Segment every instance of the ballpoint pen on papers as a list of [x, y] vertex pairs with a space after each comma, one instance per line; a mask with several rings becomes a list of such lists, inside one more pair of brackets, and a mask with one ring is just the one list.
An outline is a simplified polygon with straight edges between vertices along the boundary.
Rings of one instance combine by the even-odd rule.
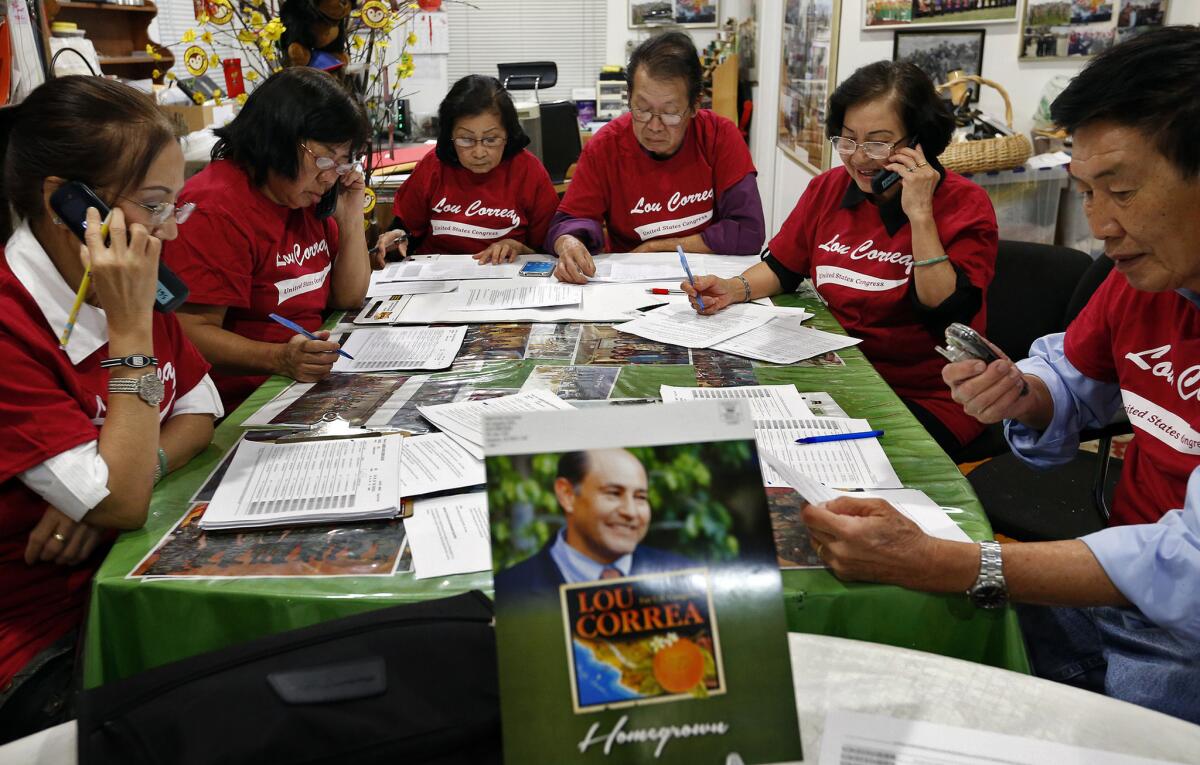
[[850, 433], [842, 433], [805, 437], [796, 439], [795, 443], [800, 444], [811, 444], [880, 437], [884, 435], [884, 430], [867, 431]]
[[678, 289], [658, 288], [649, 288], [645, 290], [649, 294], [659, 295], [680, 294], [687, 294], [682, 290]]
[[[683, 249], [681, 245], [677, 245], [676, 250], [682, 266], [687, 276], [690, 285], [695, 289], [695, 281]], [[696, 299], [701, 310], [707, 310], [702, 298], [697, 292]]]
[[[311, 340], [319, 340], [320, 338], [309, 332], [299, 325], [292, 321], [276, 314], [272, 313], [268, 316], [273, 320], [285, 327]], [[343, 350], [339, 348], [336, 352], [343, 357], [350, 360], [355, 358]]]

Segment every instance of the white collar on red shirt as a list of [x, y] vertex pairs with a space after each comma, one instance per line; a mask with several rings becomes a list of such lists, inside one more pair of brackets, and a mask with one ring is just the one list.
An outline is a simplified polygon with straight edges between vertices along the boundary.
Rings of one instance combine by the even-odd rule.
[[[31, 230], [27, 221], [23, 221], [16, 229], [5, 245], [4, 254], [14, 275], [35, 301], [55, 337], [59, 337], [66, 324], [70, 310], [74, 303], [75, 293], [67, 284]], [[66, 350], [72, 364], [76, 366], [108, 342], [106, 317], [101, 309], [85, 303], [81, 308]]]

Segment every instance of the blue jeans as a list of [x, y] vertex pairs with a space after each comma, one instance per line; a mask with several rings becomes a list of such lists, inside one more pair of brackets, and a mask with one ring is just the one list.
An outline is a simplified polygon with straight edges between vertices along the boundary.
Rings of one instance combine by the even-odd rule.
[[1111, 607], [1071, 608], [1018, 606], [1018, 614], [1034, 671], [1038, 676], [1100, 693], [1195, 723], [1200, 725], [1200, 643], [1167, 631], [1149, 621], [1136, 609]]
[[78, 630], [72, 630], [42, 651], [17, 672], [10, 687], [0, 694], [0, 745], [74, 718], [75, 677]]

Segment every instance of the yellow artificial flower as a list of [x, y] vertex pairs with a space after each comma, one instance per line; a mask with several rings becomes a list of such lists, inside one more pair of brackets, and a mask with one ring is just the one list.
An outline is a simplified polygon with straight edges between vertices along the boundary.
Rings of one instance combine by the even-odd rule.
[[210, 55], [209, 61], [211, 66], [215, 68], [221, 66], [221, 60], [219, 56], [215, 53]]
[[361, 12], [357, 10], [351, 12], [350, 16], [353, 18], [357, 18], [361, 17]]
[[277, 66], [272, 69], [272, 73], [277, 73], [282, 71], [282, 67], [281, 66]]
[[159, 53], [157, 51], [152, 54], [153, 59], [156, 61], [161, 61], [163, 60], [163, 56]]
[[237, 38], [240, 43], [252, 43], [256, 41], [256, 37], [254, 33], [249, 30], [244, 29], [237, 32]]
[[169, 71], [166, 74], [166, 79], [169, 81], [173, 81], [176, 79], [176, 75], [173, 72]]
[[250, 14], [249, 25], [256, 30], [261, 29], [265, 24], [265, 18], [259, 11], [255, 11]]
[[154, 69], [153, 71], [152, 69], [152, 79], [158, 79], [162, 76], [162, 72], [158, 69]]
[[248, 98], [248, 94], [244, 92], [235, 97], [239, 105], [244, 105]]
[[251, 70], [246, 71], [244, 75], [245, 79], [251, 82], [255, 82], [258, 80], [259, 76], [255, 70], [251, 69]]
[[197, 92], [193, 94], [193, 99], [197, 104], [202, 105], [204, 102], [204, 97], [201, 93]]
[[352, 38], [351, 42], [352, 46], [356, 49], [361, 49], [365, 43], [363, 39], [360, 35], [355, 34]]
[[222, 98], [216, 93], [214, 93], [213, 98], [214, 103], [217, 107], [222, 105]]
[[155, 55], [156, 51], [155, 47], [151, 44], [147, 44], [145, 48], [146, 53], [151, 56]]
[[388, 40], [385, 38], [381, 38], [376, 43], [378, 47], [386, 49], [388, 45]]
[[194, 41], [196, 37], [195, 29], [187, 29], [184, 33], [181, 39], [182, 42], [187, 43]]
[[209, 16], [205, 11], [196, 19], [198, 24], [202, 25], [207, 25], [209, 22]]
[[415, 45], [418, 41], [418, 35], [414, 32], [410, 32], [406, 40], [408, 45]]
[[219, 88], [215, 88], [212, 93], [213, 97], [216, 98], [220, 98], [223, 94], [222, 90]]
[[272, 18], [267, 24], [262, 33], [264, 37], [273, 42], [277, 41], [281, 38], [282, 34], [287, 29], [279, 18]]
[[202, 41], [206, 43], [211, 45], [213, 42], [213, 37], [210, 31], [205, 31], [201, 36]]

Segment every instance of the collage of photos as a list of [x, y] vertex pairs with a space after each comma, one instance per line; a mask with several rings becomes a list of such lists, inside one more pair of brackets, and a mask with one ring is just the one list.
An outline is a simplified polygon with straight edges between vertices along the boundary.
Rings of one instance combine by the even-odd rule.
[[1026, 0], [1021, 39], [1020, 58], [1025, 59], [1056, 59], [1094, 56], [1133, 36], [1165, 24], [1168, 0]]
[[784, 17], [781, 88], [779, 112], [778, 145], [797, 162], [817, 173], [830, 167], [831, 151], [824, 137], [825, 106], [833, 87], [832, 80], [836, 71], [837, 31], [841, 8], [840, 0], [787, 0]]
[[716, 27], [718, 20], [718, 0], [628, 0], [629, 23], [629, 28], [640, 28], [663, 24], [678, 24], [687, 27]]
[[1020, 0], [864, 0], [863, 29], [870, 29], [899, 25], [930, 26], [943, 26], [1008, 22], [1016, 20]]

